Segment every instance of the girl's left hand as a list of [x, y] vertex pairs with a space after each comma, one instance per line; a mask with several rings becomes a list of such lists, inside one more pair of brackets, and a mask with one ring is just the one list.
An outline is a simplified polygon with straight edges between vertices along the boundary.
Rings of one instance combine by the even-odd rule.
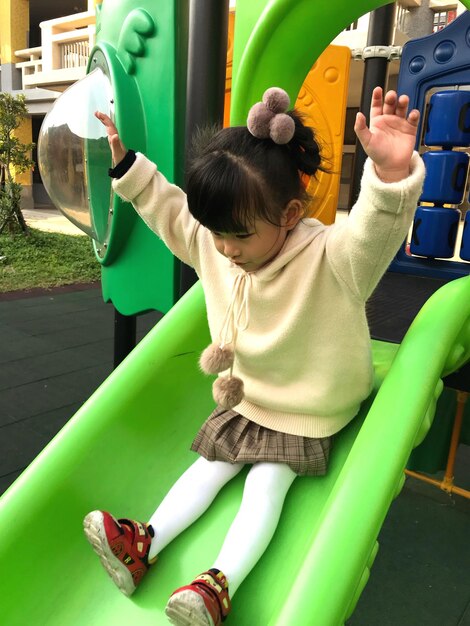
[[409, 99], [405, 94], [398, 97], [396, 91], [388, 91], [383, 99], [382, 87], [376, 87], [373, 92], [371, 104], [369, 129], [366, 124], [366, 119], [363, 113], [357, 114], [354, 130], [366, 153], [374, 162], [377, 175], [385, 182], [396, 182], [405, 178], [409, 175], [409, 163], [415, 147], [416, 136], [420, 115], [418, 110], [414, 109], [407, 115]]
[[126, 156], [127, 150], [121, 140], [117, 129], [114, 123], [109, 116], [101, 112], [97, 111], [95, 113], [95, 117], [105, 126], [112, 154], [112, 158], [114, 166], [120, 163], [125, 156]]

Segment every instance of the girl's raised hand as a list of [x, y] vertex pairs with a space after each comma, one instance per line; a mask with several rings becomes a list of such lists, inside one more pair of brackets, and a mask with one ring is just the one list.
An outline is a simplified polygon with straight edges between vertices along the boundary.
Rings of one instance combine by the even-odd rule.
[[126, 154], [127, 150], [119, 137], [118, 130], [109, 116], [96, 110], [95, 116], [105, 127], [107, 132], [109, 145], [111, 149], [113, 162], [115, 166], [122, 161]]
[[418, 110], [414, 109], [408, 114], [409, 97], [405, 95], [398, 97], [396, 91], [388, 91], [384, 98], [381, 87], [376, 87], [373, 91], [370, 114], [370, 126], [366, 126], [366, 119], [363, 113], [358, 113], [354, 129], [367, 155], [374, 161], [377, 174], [384, 182], [396, 182], [408, 176], [410, 160], [414, 149], [420, 114]]

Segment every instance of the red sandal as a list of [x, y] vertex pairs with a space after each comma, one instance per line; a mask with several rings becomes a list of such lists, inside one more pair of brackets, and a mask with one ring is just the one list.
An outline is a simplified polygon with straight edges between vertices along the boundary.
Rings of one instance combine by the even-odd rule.
[[84, 518], [84, 530], [86, 537], [101, 560], [102, 564], [117, 586], [125, 595], [130, 596], [141, 582], [153, 562], [149, 562], [148, 556], [154, 531], [150, 525], [127, 519], [117, 519], [107, 512], [99, 511], [93, 511]]
[[228, 585], [227, 580], [223, 573], [215, 569], [211, 569], [198, 576], [190, 585], [179, 588], [173, 593], [168, 602], [165, 611], [173, 626], [220, 626], [231, 610], [231, 604], [228, 592]]

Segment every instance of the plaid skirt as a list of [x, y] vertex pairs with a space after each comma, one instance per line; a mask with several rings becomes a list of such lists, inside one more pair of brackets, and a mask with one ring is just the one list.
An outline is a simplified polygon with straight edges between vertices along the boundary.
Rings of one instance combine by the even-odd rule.
[[275, 462], [287, 464], [296, 474], [301, 475], [318, 476], [326, 473], [332, 437], [316, 438], [310, 438], [288, 434], [272, 430], [259, 425], [249, 420], [233, 410], [228, 410], [217, 407], [202, 426], [193, 442], [191, 449], [210, 461], [218, 460], [233, 463]]

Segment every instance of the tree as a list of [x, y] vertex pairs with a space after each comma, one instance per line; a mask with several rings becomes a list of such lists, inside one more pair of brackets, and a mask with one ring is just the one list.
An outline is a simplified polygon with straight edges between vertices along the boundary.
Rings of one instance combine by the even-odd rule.
[[0, 93], [0, 234], [6, 230], [13, 232], [20, 231], [26, 234], [28, 230], [27, 225], [21, 210], [21, 184], [15, 182], [13, 172], [22, 173], [33, 167], [33, 162], [29, 156], [34, 145], [33, 143], [25, 144], [15, 137], [14, 132], [28, 115], [24, 95], [14, 97], [7, 93]]

